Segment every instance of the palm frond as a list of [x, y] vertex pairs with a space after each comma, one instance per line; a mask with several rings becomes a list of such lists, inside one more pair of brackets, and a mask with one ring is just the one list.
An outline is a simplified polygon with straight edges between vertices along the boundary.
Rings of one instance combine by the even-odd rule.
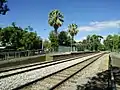
[[51, 11], [48, 16], [48, 22], [50, 25], [51, 26], [56, 27], [57, 24], [57, 27], [60, 27], [63, 23], [64, 22], [63, 17], [64, 19], [63, 15], [59, 10], [55, 9], [56, 10]]
[[68, 27], [68, 32], [69, 32], [71, 36], [73, 36], [77, 34], [79, 32], [78, 27], [76, 24], [70, 24]]

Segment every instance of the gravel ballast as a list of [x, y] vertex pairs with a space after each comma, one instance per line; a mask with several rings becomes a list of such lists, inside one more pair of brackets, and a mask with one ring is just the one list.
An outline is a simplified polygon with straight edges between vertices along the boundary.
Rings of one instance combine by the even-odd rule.
[[[6, 75], [19, 72], [27, 70], [41, 67], [52, 64], [57, 63], [63, 62], [71, 59], [73, 59], [75, 58], [72, 58], [68, 59], [57, 61], [44, 64], [32, 66], [32, 67], [23, 68], [9, 71], [8, 72], [4, 72], [0, 73], [0, 77]], [[79, 58], [81, 58], [80, 55]]]
[[81, 85], [87, 83], [87, 82], [89, 79], [90, 78], [94, 76], [96, 76], [96, 74], [104, 71], [108, 70], [108, 63], [109, 57], [108, 59], [109, 55], [110, 54], [107, 54], [105, 55], [100, 58], [95, 62], [93, 64], [86, 68], [85, 72], [82, 72], [85, 74], [80, 73], [82, 74], [78, 81], [78, 85]]
[[[80, 55], [76, 57], [72, 58], [74, 57], [67, 59], [55, 61], [47, 61], [42, 63], [38, 62], [40, 63], [30, 64], [26, 66], [28, 67], [21, 68], [17, 67], [19, 68], [17, 69], [12, 68], [15, 70], [6, 71], [4, 72], [0, 72], [0, 78], [6, 76], [10, 75], [8, 76], [10, 76], [11, 73], [13, 75], [15, 73], [25, 72], [26, 70], [29, 71], [27, 70], [32, 70], [36, 68], [40, 68], [39, 69], [42, 67], [47, 66], [45, 65], [56, 64], [65, 62], [69, 60], [74, 60], [75, 58], [78, 59], [76, 58], [81, 58], [85, 56], [91, 56], [89, 55], [85, 54], [87, 55]], [[29, 65], [30, 65], [30, 66], [29, 67]]]
[[26, 83], [37, 79], [50, 74], [57, 71], [69, 66], [70, 66], [74, 64], [82, 61], [89, 58], [97, 55], [101, 53], [99, 53], [97, 54], [85, 57], [71, 61], [58, 64], [43, 68], [27, 72], [12, 76], [6, 78], [0, 79], [0, 90], [10, 90], [15, 88], [21, 85], [24, 85]]
[[[96, 76], [96, 74], [107, 70], [108, 68], [108, 58], [109, 54], [106, 54], [104, 55], [92, 64], [87, 67], [82, 71], [70, 79], [64, 83], [62, 83], [64, 84], [55, 90], [89, 90], [89, 89], [81, 89], [81, 87], [85, 84], [94, 76]], [[93, 90], [91, 88], [90, 90]]]

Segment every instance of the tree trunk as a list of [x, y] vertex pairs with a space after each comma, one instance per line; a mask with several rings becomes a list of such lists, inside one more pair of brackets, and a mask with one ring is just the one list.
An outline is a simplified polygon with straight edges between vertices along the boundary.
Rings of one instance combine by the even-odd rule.
[[[57, 39], [57, 44], [58, 42], [58, 34], [57, 29], [58, 31], [58, 26], [55, 26], [54, 29], [55, 34]], [[58, 51], [59, 44], [58, 43], [56, 47], [55, 45], [54, 51]]]
[[73, 52], [73, 44], [74, 36], [72, 36], [71, 45], [71, 49]]
[[57, 29], [58, 31], [58, 26], [56, 24], [54, 27], [54, 31], [58, 39], [58, 34]]

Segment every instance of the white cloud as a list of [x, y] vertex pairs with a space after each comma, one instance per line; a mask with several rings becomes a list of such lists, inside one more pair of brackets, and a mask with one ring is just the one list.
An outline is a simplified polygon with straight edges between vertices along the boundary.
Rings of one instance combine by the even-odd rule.
[[78, 42], [83, 40], [87, 38], [86, 37], [85, 35], [84, 37], [81, 37], [78, 41], [77, 39], [74, 41]]
[[116, 20], [114, 21], [107, 21], [97, 22], [99, 21], [90, 22], [88, 26], [80, 26], [78, 29], [81, 31], [93, 31], [105, 29], [112, 28], [116, 28], [120, 27], [120, 20]]
[[107, 34], [106, 36], [102, 36], [104, 40], [105, 39], [107, 38]]
[[74, 41], [79, 42], [81, 40], [76, 40]]
[[87, 38], [86, 36], [85, 36], [80, 39], [81, 40], [83, 40]]
[[102, 36], [103, 38], [102, 40], [101, 38], [101, 42], [103, 45], [103, 41], [106, 39], [107, 35], [106, 36]]

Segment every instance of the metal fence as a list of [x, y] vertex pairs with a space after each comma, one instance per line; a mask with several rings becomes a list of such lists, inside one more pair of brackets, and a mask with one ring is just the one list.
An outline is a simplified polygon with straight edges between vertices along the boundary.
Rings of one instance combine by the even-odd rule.
[[[71, 52], [71, 50], [72, 52], [71, 47], [63, 46], [59, 46], [58, 51], [61, 52]], [[73, 47], [73, 51], [76, 51], [76, 49], [77, 48]]]
[[24, 51], [14, 51], [4, 52], [0, 52], [0, 60], [5, 60], [17, 58], [24, 57], [32, 56], [36, 55], [45, 54], [44, 51], [40, 50], [26, 50]]
[[[71, 47], [61, 46], [60, 45], [57, 52], [45, 51], [44, 51], [40, 49], [36, 50], [32, 50], [18, 51], [8, 51], [4, 52], [6, 51], [1, 51], [0, 54], [0, 60], [8, 60], [17, 58], [26, 57], [32, 56], [39, 55], [47, 53], [52, 53], [50, 54], [58, 53], [59, 54], [60, 53], [71, 52]], [[77, 48], [73, 47], [73, 51], [76, 51], [76, 49]]]

